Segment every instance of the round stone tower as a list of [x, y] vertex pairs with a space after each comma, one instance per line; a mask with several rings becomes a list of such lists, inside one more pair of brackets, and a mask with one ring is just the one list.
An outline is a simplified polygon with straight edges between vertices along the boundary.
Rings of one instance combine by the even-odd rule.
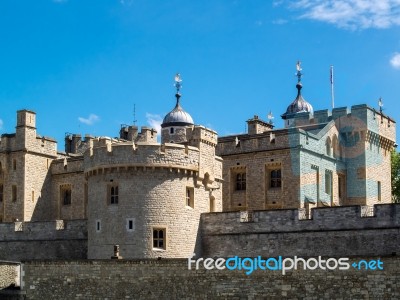
[[[84, 156], [84, 169], [88, 184], [88, 259], [110, 259], [113, 255], [114, 245], [119, 245], [119, 253], [122, 258], [186, 258], [195, 253], [201, 256], [199, 225], [201, 213], [222, 210], [222, 159], [214, 155], [217, 142], [217, 133], [202, 126], [194, 126], [191, 117], [180, 108], [178, 96], [177, 107], [164, 118], [165, 142], [174, 138], [174, 143], [159, 144], [153, 140], [137, 141], [115, 140], [108, 138], [91, 139], [91, 144]], [[173, 127], [176, 134], [170, 132]]]

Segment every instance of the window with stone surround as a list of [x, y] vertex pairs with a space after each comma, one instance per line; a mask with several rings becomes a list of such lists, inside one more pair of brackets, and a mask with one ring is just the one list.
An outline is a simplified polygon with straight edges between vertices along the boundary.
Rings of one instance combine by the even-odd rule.
[[3, 193], [4, 189], [3, 184], [0, 184], [0, 202], [3, 202]]
[[107, 198], [108, 200], [108, 204], [118, 204], [119, 200], [119, 188], [118, 184], [114, 183], [108, 185], [108, 190], [107, 194], [108, 194]]
[[16, 159], [13, 159], [12, 167], [15, 172], [17, 165]]
[[61, 185], [60, 188], [60, 200], [63, 206], [64, 205], [71, 205], [71, 198], [72, 192], [71, 185]]
[[326, 170], [325, 173], [325, 193], [329, 195], [332, 195], [332, 172], [328, 170]]
[[246, 172], [236, 173], [236, 188], [234, 188], [238, 191], [246, 190]]
[[186, 206], [193, 208], [194, 208], [194, 188], [192, 187], [186, 187]]
[[165, 250], [166, 248], [166, 229], [164, 228], [153, 228], [153, 248], [156, 249], [160, 249]]
[[12, 185], [12, 202], [16, 202], [17, 200], [17, 187], [16, 185]]
[[100, 232], [101, 230], [101, 221], [100, 220], [96, 220], [96, 232]]
[[275, 169], [270, 171], [270, 187], [273, 188], [277, 188], [281, 187], [281, 179], [282, 181], [281, 174], [281, 169]]
[[126, 228], [128, 232], [133, 232], [134, 230], [134, 220], [133, 218], [130, 218], [126, 219]]
[[331, 156], [331, 140], [329, 136], [326, 141], [326, 154], [327, 156]]

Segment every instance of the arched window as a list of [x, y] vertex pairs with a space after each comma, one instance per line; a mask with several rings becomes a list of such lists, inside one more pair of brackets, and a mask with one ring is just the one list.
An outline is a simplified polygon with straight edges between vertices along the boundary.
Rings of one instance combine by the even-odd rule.
[[331, 140], [329, 136], [326, 141], [326, 154], [327, 156], [331, 156]]
[[333, 153], [332, 153], [334, 158], [336, 158], [340, 157], [338, 141], [336, 134], [335, 136], [334, 134], [332, 142]]

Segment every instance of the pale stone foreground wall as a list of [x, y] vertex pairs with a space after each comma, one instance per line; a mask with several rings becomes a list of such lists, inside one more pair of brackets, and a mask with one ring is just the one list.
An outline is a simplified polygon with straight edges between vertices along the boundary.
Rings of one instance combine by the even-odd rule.
[[6, 288], [13, 285], [15, 286], [19, 286], [20, 282], [20, 266], [21, 265], [7, 262], [1, 262], [0, 260], [0, 290], [4, 288]]
[[267, 211], [254, 211], [252, 215], [253, 222], [244, 222], [240, 212], [217, 213], [203, 214], [201, 218], [202, 238], [202, 255], [211, 257], [245, 256], [256, 257], [260, 255], [265, 257], [278, 256], [313, 256], [384, 255], [400, 254], [400, 204], [384, 204], [375, 206], [375, 212], [373, 217], [361, 217], [362, 211], [361, 206], [355, 206], [319, 208], [312, 209], [312, 220], [300, 220], [298, 209]]
[[[23, 288], [26, 292], [26, 299], [171, 299], [303, 299], [400, 299], [400, 257], [382, 257], [384, 270], [358, 270], [354, 269], [329, 271], [319, 270], [296, 270], [284, 275], [279, 271], [265, 271], [257, 270], [248, 276], [241, 270], [230, 271], [226, 270], [188, 270], [186, 259], [146, 260], [128, 261], [124, 260], [118, 261], [105, 260], [101, 261], [42, 261], [26, 262], [23, 266]], [[378, 259], [370, 257], [365, 259]]]

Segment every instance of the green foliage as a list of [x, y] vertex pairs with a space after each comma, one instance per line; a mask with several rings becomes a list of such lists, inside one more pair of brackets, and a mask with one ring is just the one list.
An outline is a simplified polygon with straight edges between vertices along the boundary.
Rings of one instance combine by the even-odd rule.
[[396, 203], [400, 203], [400, 153], [399, 153], [394, 150], [391, 153], [391, 174], [392, 194], [392, 201]]

